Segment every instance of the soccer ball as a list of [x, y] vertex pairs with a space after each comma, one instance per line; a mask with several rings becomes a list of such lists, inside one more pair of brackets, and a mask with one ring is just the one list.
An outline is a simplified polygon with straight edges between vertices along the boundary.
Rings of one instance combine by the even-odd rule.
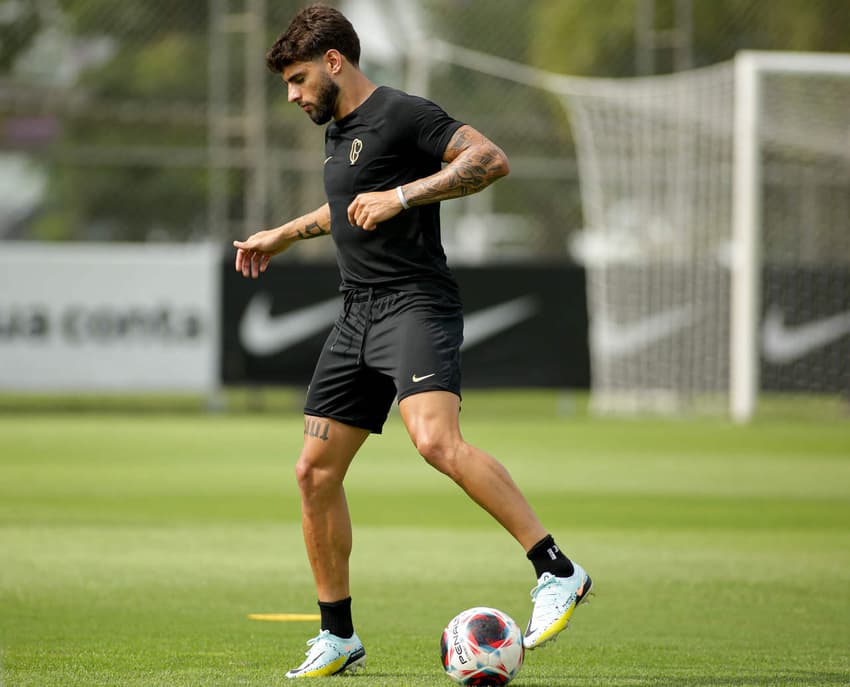
[[441, 653], [443, 665], [448, 676], [460, 685], [489, 686], [505, 686], [518, 674], [524, 659], [524, 650], [522, 633], [518, 625], [504, 612], [488, 607], [475, 607], [463, 611], [451, 620], [443, 632], [441, 642]]

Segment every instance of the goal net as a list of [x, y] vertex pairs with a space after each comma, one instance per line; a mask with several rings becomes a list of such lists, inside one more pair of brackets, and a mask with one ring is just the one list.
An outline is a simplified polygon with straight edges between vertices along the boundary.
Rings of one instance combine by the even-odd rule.
[[629, 79], [580, 78], [554, 74], [493, 56], [437, 41], [432, 46], [431, 58], [553, 93], [568, 111], [576, 147], [585, 227], [569, 236], [572, 253], [586, 266], [591, 364], [591, 406], [598, 412], [728, 412], [740, 422], [753, 416], [759, 392], [850, 393], [850, 55], [821, 53], [741, 52], [731, 62], [670, 75]]
[[591, 362], [591, 399], [594, 410], [625, 412], [675, 410], [685, 402], [716, 403], [726, 391], [729, 372], [729, 260], [731, 239], [732, 187], [733, 69], [727, 64], [685, 74], [628, 80], [587, 80], [563, 97], [574, 127], [586, 228], [573, 239], [573, 252], [587, 267]]
[[616, 80], [582, 79], [561, 92], [575, 131], [586, 229], [575, 237], [572, 250], [587, 265], [593, 408], [598, 411], [636, 412], [728, 409], [738, 421], [752, 417], [759, 390], [832, 393], [850, 390], [850, 118], [850, 55], [746, 52], [727, 64], [666, 76]]

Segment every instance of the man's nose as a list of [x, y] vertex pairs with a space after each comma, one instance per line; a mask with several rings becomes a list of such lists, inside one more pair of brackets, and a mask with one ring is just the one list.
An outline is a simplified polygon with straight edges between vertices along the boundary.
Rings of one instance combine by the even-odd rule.
[[295, 86], [291, 84], [288, 87], [288, 102], [294, 102], [300, 99], [301, 95], [300, 89]]

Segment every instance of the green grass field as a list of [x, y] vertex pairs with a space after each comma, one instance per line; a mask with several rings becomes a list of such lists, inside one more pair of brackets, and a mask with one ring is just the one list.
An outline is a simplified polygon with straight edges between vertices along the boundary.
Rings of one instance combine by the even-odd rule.
[[[741, 428], [717, 420], [594, 420], [553, 393], [468, 393], [462, 413], [465, 437], [497, 455], [506, 464], [562, 547], [585, 566], [594, 578], [596, 594], [556, 643], [528, 655], [516, 687], [603, 685], [847, 685], [850, 681], [850, 419], [788, 413]], [[163, 414], [117, 407], [108, 411], [46, 412], [33, 408], [0, 414], [0, 683], [3, 687], [281, 685], [287, 669], [299, 663], [317, 623], [251, 621], [251, 613], [316, 613], [315, 599], [301, 539], [293, 465], [301, 444], [302, 420], [293, 402], [278, 409], [210, 414], [185, 409]], [[398, 417], [392, 416], [383, 436], [370, 438], [351, 470], [347, 489], [356, 530], [352, 569], [355, 622], [369, 654], [366, 672], [344, 680], [363, 687], [449, 685], [438, 660], [442, 627], [456, 612], [473, 605], [497, 606], [525, 625], [534, 573], [517, 545], [444, 478], [428, 468], [411, 447]]]

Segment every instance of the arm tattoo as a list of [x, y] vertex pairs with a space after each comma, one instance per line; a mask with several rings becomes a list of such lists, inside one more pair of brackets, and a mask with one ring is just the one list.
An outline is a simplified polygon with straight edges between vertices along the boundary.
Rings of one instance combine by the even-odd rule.
[[455, 134], [449, 142], [446, 152], [446, 157], [450, 159], [454, 159], [462, 152], [472, 144], [472, 137], [469, 131], [466, 130], [466, 127], [461, 127]]
[[296, 231], [300, 239], [310, 239], [330, 233], [329, 228], [321, 226], [318, 222], [314, 221], [306, 224], [306, 225], [297, 227]]
[[507, 159], [501, 149], [472, 128], [465, 125], [453, 136], [444, 154], [444, 160], [449, 163], [440, 172], [413, 183], [404, 190], [410, 206], [423, 204], [470, 195], [481, 190], [508, 173]]

